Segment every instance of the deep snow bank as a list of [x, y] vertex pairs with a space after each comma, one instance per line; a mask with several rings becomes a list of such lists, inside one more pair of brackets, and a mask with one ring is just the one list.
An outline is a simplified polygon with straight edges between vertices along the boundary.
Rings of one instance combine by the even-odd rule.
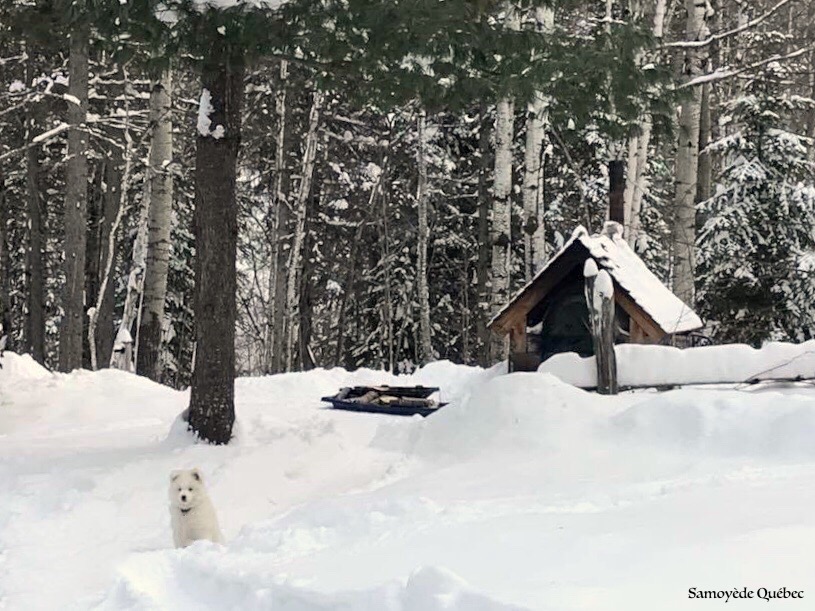
[[465, 397], [426, 419], [417, 419], [407, 427], [393, 427], [387, 423], [382, 425], [373, 443], [382, 448], [401, 451], [426, 460], [464, 460], [478, 455], [493, 454], [534, 456], [539, 454], [574, 453], [577, 447], [584, 447], [582, 458], [599, 449], [612, 453], [639, 447], [645, 451], [686, 452], [734, 456], [815, 458], [815, 399], [812, 395], [786, 394], [771, 392], [751, 393], [727, 389], [710, 390], [683, 389], [660, 393], [650, 392], [608, 397], [580, 390], [547, 373], [517, 373], [491, 378], [482, 376]]
[[396, 581], [366, 590], [345, 591], [328, 594], [311, 590], [271, 569], [265, 567], [263, 559], [230, 553], [226, 549], [200, 542], [191, 548], [170, 553], [133, 555], [120, 569], [120, 579], [109, 595], [96, 607], [99, 611], [127, 609], [171, 609], [175, 611], [193, 611], [233, 609], [245, 610], [318, 611], [521, 611], [522, 607], [497, 602], [472, 590], [465, 581], [449, 571], [430, 567], [417, 569], [403, 582]]
[[[622, 344], [615, 346], [617, 360], [619, 385], [627, 386], [686, 385], [708, 383], [735, 383], [767, 379], [815, 379], [815, 339], [801, 344], [771, 342], [759, 349], [739, 344], [680, 349], [674, 347], [653, 345]], [[538, 371], [552, 374], [563, 381], [581, 388], [593, 388], [597, 385], [595, 357], [582, 358], [575, 353], [562, 353], [548, 359], [540, 365]]]
[[46, 369], [40, 365], [29, 355], [21, 355], [11, 352], [4, 352], [0, 360], [0, 392], [4, 388], [8, 389], [11, 385], [29, 383], [49, 378], [53, 375]]

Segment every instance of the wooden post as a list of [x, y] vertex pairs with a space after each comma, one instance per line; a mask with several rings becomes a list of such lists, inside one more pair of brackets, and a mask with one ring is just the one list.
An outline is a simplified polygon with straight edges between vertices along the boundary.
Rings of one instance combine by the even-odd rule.
[[596, 262], [592, 259], [588, 259], [584, 267], [585, 288], [588, 308], [591, 321], [592, 335], [597, 371], [597, 389], [600, 394], [618, 394], [616, 358], [614, 348], [614, 324], [615, 320], [613, 283], [609, 274], [604, 270], [598, 272]]
[[595, 350], [598, 375], [598, 393], [616, 395], [618, 391], [616, 357], [614, 349], [614, 323], [615, 319], [613, 281], [608, 273], [604, 270], [598, 273], [594, 288], [594, 303], [595, 317], [600, 323], [594, 333], [595, 346], [600, 348]]
[[521, 322], [514, 325], [510, 330], [510, 334], [508, 365], [508, 372], [510, 373], [516, 370], [513, 362], [515, 355], [521, 355], [521, 359], [525, 355], [527, 349], [525, 316]]

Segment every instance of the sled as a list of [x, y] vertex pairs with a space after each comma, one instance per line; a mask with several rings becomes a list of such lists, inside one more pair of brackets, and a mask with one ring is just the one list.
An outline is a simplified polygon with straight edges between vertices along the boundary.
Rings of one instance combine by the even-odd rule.
[[426, 387], [422, 386], [404, 387], [386, 386], [359, 386], [342, 388], [335, 396], [323, 397], [321, 400], [332, 404], [334, 409], [405, 416], [419, 415], [426, 417], [447, 404], [438, 402], [428, 398], [440, 389], [436, 387]]

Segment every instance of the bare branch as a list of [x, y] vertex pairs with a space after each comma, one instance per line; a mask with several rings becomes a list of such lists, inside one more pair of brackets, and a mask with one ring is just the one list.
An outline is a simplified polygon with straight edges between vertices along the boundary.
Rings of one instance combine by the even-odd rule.
[[792, 2], [796, 2], [799, 0], [781, 0], [765, 13], [737, 27], [730, 30], [712, 35], [704, 40], [696, 41], [680, 41], [662, 44], [662, 48], [680, 48], [684, 49], [704, 47], [722, 39], [738, 34], [759, 24], [767, 19], [783, 7]]
[[775, 62], [779, 62], [793, 59], [815, 49], [815, 43], [784, 55], [775, 55], [765, 59], [743, 67], [735, 69], [722, 69], [694, 78], [676, 88], [680, 90], [708, 83], [716, 82], [736, 76], [753, 69]]

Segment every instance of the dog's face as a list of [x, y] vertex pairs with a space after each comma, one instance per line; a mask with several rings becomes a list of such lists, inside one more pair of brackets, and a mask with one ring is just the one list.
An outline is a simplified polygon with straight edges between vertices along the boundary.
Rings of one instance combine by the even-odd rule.
[[189, 470], [178, 470], [171, 473], [169, 492], [169, 496], [170, 502], [173, 506], [183, 510], [188, 510], [198, 505], [206, 493], [201, 475], [199, 470], [196, 468]]

